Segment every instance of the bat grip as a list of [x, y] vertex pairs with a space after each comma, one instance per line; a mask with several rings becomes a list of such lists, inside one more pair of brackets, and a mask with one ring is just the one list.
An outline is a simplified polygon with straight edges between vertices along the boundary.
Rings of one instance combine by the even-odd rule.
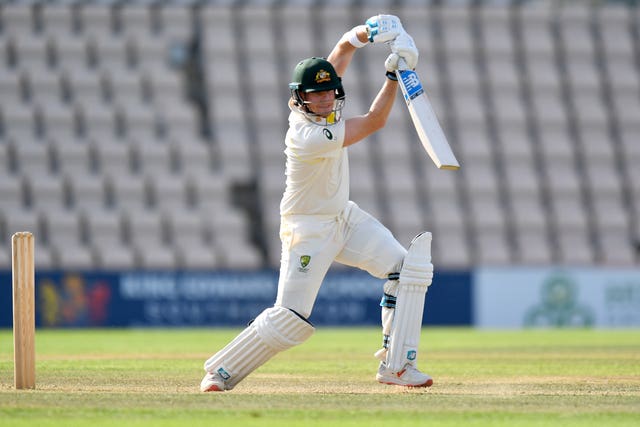
[[399, 57], [398, 66], [398, 70], [408, 70], [408, 66], [405, 60], [401, 57]]

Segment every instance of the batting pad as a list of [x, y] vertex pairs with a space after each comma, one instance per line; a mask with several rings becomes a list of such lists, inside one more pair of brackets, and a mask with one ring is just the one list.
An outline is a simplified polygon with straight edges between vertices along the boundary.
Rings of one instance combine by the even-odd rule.
[[278, 353], [306, 341], [313, 333], [315, 328], [292, 311], [282, 307], [272, 307], [263, 311], [253, 322], [225, 347], [206, 361], [203, 368], [208, 372], [219, 374], [225, 381], [225, 389], [230, 390], [248, 375]]
[[416, 364], [421, 329], [425, 296], [428, 287], [432, 283], [433, 273], [433, 266], [431, 262], [431, 233], [425, 232], [415, 237], [412, 241], [400, 272], [399, 285], [395, 311], [391, 333], [389, 350], [387, 356], [387, 366], [394, 372], [399, 372], [407, 363]]

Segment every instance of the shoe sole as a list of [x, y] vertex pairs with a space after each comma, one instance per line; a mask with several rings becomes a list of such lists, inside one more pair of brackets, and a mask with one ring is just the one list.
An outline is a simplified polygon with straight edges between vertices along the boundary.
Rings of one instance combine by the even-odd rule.
[[201, 391], [206, 392], [220, 392], [225, 391], [216, 385], [214, 384], [213, 384], [206, 389]]
[[430, 379], [425, 382], [426, 383], [414, 385], [412, 384], [402, 384], [378, 380], [379, 383], [390, 385], [394, 385], [407, 387], [412, 388], [424, 388], [432, 386], [434, 380]]

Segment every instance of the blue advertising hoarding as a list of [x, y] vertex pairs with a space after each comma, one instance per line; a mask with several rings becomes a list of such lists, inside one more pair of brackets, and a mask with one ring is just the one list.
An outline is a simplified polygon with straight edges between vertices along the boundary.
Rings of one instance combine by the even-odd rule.
[[[143, 271], [101, 272], [36, 271], [36, 326], [41, 327], [176, 327], [199, 326], [242, 326], [259, 314], [263, 309], [272, 305], [276, 297], [278, 276], [276, 271], [265, 270], [250, 272], [225, 271], [205, 272], [149, 272]], [[380, 323], [380, 302], [383, 282], [359, 270], [329, 272], [324, 282], [310, 318], [313, 324], [337, 326], [376, 325]], [[424, 323], [435, 325], [469, 325], [471, 321], [471, 306], [470, 277], [468, 272], [445, 272], [436, 272], [425, 303]], [[6, 271], [0, 274], [0, 327], [10, 327], [12, 323], [11, 273]]]

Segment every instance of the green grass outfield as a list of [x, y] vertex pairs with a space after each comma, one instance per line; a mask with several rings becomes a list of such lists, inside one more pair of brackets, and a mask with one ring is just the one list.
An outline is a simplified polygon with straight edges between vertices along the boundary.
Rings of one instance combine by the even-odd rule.
[[278, 355], [230, 392], [205, 394], [198, 392], [203, 360], [237, 334], [238, 329], [106, 330], [43, 330], [36, 333], [37, 363], [37, 390], [21, 391], [13, 390], [12, 331], [0, 329], [0, 426], [188, 426], [277, 426], [408, 426], [636, 426], [640, 425], [640, 330], [550, 330], [492, 331], [428, 328], [423, 331], [419, 366], [435, 378], [432, 388], [411, 390], [375, 383], [376, 361], [372, 355], [380, 341], [379, 328], [333, 329], [321, 327], [307, 343]]

